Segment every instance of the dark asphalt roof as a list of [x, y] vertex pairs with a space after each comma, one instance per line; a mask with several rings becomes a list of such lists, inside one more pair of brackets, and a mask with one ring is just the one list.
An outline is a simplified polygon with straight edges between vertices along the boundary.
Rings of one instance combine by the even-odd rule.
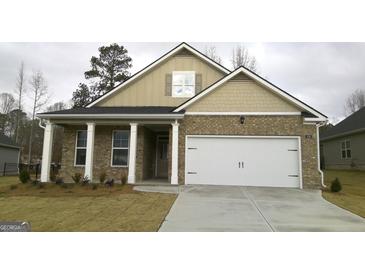
[[0, 146], [11, 146], [18, 147], [18, 145], [8, 137], [3, 134], [0, 133]]
[[[71, 114], [69, 115], [78, 114], [171, 114], [175, 107], [155, 106], [144, 106], [142, 107], [100, 107], [80, 108], [70, 109], [58, 111], [41, 113], [39, 114]], [[184, 113], [184, 111], [179, 112], [174, 114]]]
[[353, 132], [353, 131], [365, 129], [365, 107], [361, 108], [361, 109], [349, 116], [345, 119], [333, 127], [325, 131], [320, 135], [320, 139], [325, 139], [337, 136], [338, 135], [345, 135], [345, 134]]

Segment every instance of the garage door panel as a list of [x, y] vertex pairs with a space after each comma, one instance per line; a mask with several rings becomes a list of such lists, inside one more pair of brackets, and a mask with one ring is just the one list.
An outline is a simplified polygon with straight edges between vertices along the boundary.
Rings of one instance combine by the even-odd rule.
[[294, 187], [300, 187], [298, 138], [250, 138], [208, 137], [187, 137], [186, 162], [186, 184], [234, 185], [263, 186]]

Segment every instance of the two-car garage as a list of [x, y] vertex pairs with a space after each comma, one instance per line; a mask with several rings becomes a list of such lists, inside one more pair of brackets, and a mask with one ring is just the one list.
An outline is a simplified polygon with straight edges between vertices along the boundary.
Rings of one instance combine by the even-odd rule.
[[234, 185], [251, 186], [282, 187], [301, 188], [301, 166], [300, 137], [270, 136], [224, 136], [216, 135], [210, 136], [196, 135], [186, 136], [185, 166], [185, 184], [214, 185]]

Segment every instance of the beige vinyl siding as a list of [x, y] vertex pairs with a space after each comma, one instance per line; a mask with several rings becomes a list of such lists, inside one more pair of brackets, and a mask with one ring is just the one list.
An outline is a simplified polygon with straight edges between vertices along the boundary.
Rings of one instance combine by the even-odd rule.
[[166, 95], [166, 75], [170, 74], [174, 71], [194, 71], [198, 74], [202, 74], [202, 87], [203, 89], [222, 78], [225, 74], [218, 70], [199, 58], [192, 55], [175, 55], [131, 83], [127, 86], [122, 88], [114, 93], [114, 94], [99, 102], [96, 106], [178, 106], [190, 98], [176, 98]]
[[261, 86], [252, 80], [229, 80], [229, 81], [198, 100], [188, 107], [186, 111], [193, 112], [297, 112], [302, 110], [272, 92]]

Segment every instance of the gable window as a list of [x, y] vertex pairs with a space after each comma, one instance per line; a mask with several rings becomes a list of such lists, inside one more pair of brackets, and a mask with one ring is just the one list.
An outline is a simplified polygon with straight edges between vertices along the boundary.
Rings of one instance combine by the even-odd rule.
[[129, 132], [124, 130], [115, 130], [114, 132], [113, 130], [112, 143], [112, 166], [122, 166], [126, 167], [128, 165], [129, 145]]
[[86, 156], [87, 136], [87, 131], [85, 130], [78, 130], [76, 133], [76, 144], [75, 161], [75, 165], [78, 166], [84, 166], [86, 161]]
[[342, 141], [341, 146], [341, 155], [343, 159], [347, 159], [351, 158], [351, 144], [349, 140], [344, 140], [346, 141]]
[[195, 72], [193, 71], [174, 71], [172, 74], [172, 96], [175, 97], [190, 97], [194, 96], [195, 92]]

